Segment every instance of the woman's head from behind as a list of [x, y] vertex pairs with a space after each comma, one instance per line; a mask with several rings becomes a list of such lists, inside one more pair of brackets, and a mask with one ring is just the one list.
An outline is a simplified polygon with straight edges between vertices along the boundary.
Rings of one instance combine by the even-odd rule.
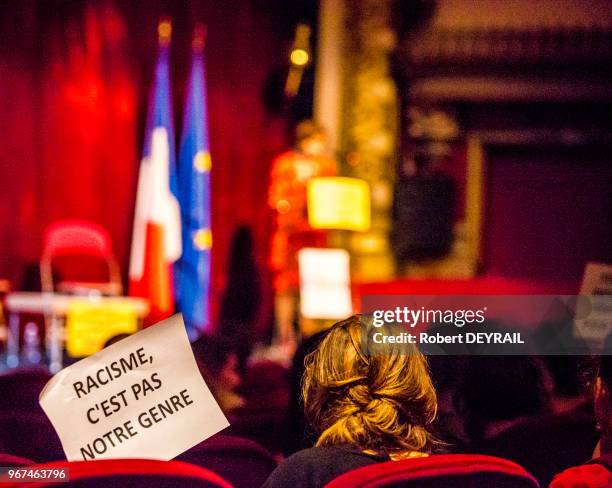
[[548, 406], [548, 397], [544, 367], [537, 357], [525, 355], [517, 356], [473, 356], [467, 357], [460, 384], [455, 394], [455, 405], [464, 422], [466, 432], [472, 442], [479, 443], [496, 434], [501, 426], [526, 418], [546, 413]]
[[368, 355], [366, 340], [375, 332], [389, 332], [386, 328], [374, 329], [370, 320], [363, 316], [354, 316], [334, 325], [328, 332], [315, 351], [306, 358], [306, 368], [303, 380], [303, 393], [306, 416], [319, 435], [317, 446], [351, 444], [361, 449], [379, 452], [392, 451], [418, 451], [429, 450], [433, 441], [428, 429], [435, 417], [437, 408], [436, 395], [429, 374], [425, 358], [414, 345], [390, 346]]

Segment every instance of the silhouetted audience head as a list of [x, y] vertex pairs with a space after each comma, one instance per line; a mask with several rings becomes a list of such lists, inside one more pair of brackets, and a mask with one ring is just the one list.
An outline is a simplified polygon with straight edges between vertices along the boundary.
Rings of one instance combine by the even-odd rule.
[[425, 357], [414, 346], [385, 348], [384, 354], [367, 354], [362, 341], [372, 326], [366, 317], [354, 316], [334, 325], [325, 336], [315, 351], [307, 357], [303, 383], [303, 394], [306, 417], [318, 433], [317, 446], [349, 444], [364, 450], [379, 452], [406, 451], [428, 451], [435, 442], [428, 429], [436, 417], [437, 407], [436, 395], [429, 373]]
[[534, 332], [533, 337], [536, 348], [552, 379], [552, 386], [551, 407], [555, 413], [565, 413], [587, 408], [588, 393], [584, 387], [586, 367], [589, 363], [588, 355], [589, 349], [588, 344], [580, 337], [575, 334], [573, 318], [565, 320], [554, 320], [542, 322]]
[[544, 372], [536, 357], [529, 356], [469, 356], [466, 362], [461, 384], [456, 393], [455, 401], [457, 410], [464, 420], [466, 433], [474, 444], [498, 433], [498, 427], [509, 422], [544, 413], [548, 405]]
[[291, 453], [303, 448], [312, 447], [316, 441], [314, 434], [309, 427], [304, 415], [301, 387], [305, 368], [305, 358], [316, 349], [327, 333], [327, 330], [322, 330], [303, 340], [296, 350], [289, 373], [289, 400], [287, 420], [288, 432], [285, 451]]
[[594, 459], [584, 464], [567, 469], [555, 477], [550, 485], [550, 488], [596, 488], [612, 486], [612, 333], [605, 340], [602, 353], [596, 364], [596, 373], [593, 383], [593, 392], [595, 415], [598, 429], [601, 435], [599, 446], [594, 451]]
[[259, 272], [255, 261], [253, 235], [249, 226], [241, 225], [234, 230], [228, 256], [227, 271], [227, 285], [221, 301], [219, 318], [220, 328], [229, 327], [228, 333], [239, 333], [241, 330], [235, 330], [236, 327], [249, 328], [256, 318], [261, 299], [261, 288]]
[[227, 283], [221, 299], [218, 320], [218, 328], [219, 334], [231, 342], [232, 346], [238, 357], [240, 369], [243, 373], [246, 369], [246, 363], [251, 351], [254, 340], [253, 333], [262, 299], [260, 271], [256, 263], [253, 236], [250, 226], [240, 225], [234, 230], [228, 255], [227, 270]]
[[192, 344], [192, 349], [201, 373], [224, 413], [229, 414], [244, 405], [244, 399], [236, 392], [242, 381], [238, 368], [238, 361], [237, 356], [231, 345], [216, 337], [203, 335]]

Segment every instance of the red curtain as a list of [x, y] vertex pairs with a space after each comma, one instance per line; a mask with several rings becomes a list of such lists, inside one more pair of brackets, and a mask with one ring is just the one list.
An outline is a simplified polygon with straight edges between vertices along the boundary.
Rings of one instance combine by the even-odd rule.
[[180, 134], [185, 85], [189, 64], [191, 30], [196, 21], [203, 21], [208, 27], [206, 54], [208, 83], [213, 195], [213, 300], [216, 304], [224, 287], [224, 271], [230, 239], [236, 224], [245, 223], [254, 231], [258, 264], [264, 270], [270, 221], [265, 201], [271, 158], [285, 147], [283, 121], [266, 113], [262, 100], [263, 85], [270, 72], [284, 62], [286, 44], [272, 17], [247, 0], [216, 1], [48, 2], [40, 1], [16, 2], [5, 8], [0, 23], [0, 276], [11, 279], [19, 289], [27, 263], [37, 263], [40, 254], [42, 232], [49, 223], [60, 218], [86, 218], [100, 223], [110, 231], [125, 277], [128, 262], [136, 179], [141, 150], [143, 125], [156, 51], [156, 24], [161, 15], [169, 15], [174, 21], [172, 52], [177, 138]]

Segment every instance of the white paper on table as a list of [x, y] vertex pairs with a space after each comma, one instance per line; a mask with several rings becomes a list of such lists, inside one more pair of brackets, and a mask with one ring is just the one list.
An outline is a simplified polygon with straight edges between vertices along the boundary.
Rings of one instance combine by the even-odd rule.
[[352, 314], [352, 305], [350, 285], [350, 265], [348, 252], [344, 249], [304, 248], [298, 251], [298, 259], [300, 279], [300, 311], [303, 317], [315, 319], [338, 319], [345, 318]]
[[[68, 460], [89, 460], [92, 453], [95, 459], [126, 458], [140, 458], [169, 460], [228, 426], [228, 422], [200, 374], [180, 315], [176, 315], [124, 339], [58, 372], [47, 384], [40, 395], [39, 402], [57, 432]], [[87, 388], [88, 375], [100, 387]], [[150, 427], [145, 427], [154, 416], [159, 420]], [[128, 370], [126, 361], [138, 366]], [[150, 387], [144, 395], [144, 380]], [[117, 428], [122, 428], [122, 438], [118, 434]], [[110, 377], [117, 375], [122, 374], [108, 382]], [[162, 403], [166, 409], [157, 406]]]

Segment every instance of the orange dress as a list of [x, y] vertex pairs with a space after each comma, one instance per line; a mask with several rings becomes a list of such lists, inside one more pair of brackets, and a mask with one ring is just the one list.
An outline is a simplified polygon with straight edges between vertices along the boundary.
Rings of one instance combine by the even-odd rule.
[[333, 176], [337, 174], [336, 161], [326, 156], [311, 156], [291, 149], [275, 158], [272, 168], [268, 198], [269, 207], [275, 211], [276, 224], [271, 243], [270, 266], [274, 274], [274, 288], [277, 293], [288, 292], [296, 292], [299, 288], [299, 278], [297, 258], [297, 252], [304, 247], [326, 247], [328, 231], [312, 229], [308, 223], [306, 189], [308, 180], [313, 177], [322, 176]]

